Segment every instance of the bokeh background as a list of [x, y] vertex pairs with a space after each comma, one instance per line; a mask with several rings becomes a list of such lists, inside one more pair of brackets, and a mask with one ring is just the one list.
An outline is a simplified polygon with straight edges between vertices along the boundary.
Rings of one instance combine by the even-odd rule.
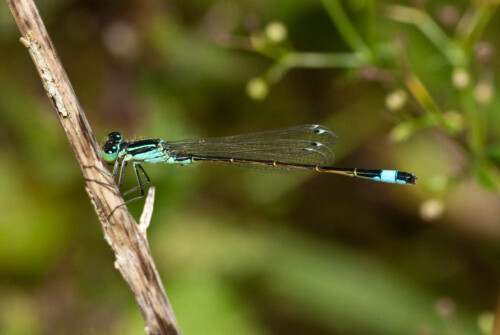
[[[496, 1], [257, 0], [163, 1], [49, 1], [38, 1], [39, 10], [98, 139], [103, 141], [109, 131], [120, 131], [129, 139], [162, 137], [167, 140], [230, 135], [309, 123], [325, 124], [338, 134], [336, 166], [346, 167], [397, 169], [417, 174], [417, 186], [392, 185], [331, 175], [266, 173], [203, 163], [192, 167], [147, 166], [157, 190], [155, 210], [149, 233], [151, 247], [167, 292], [184, 334], [428, 334], [490, 334], [493, 327], [500, 273], [500, 103], [498, 91], [500, 24]], [[141, 334], [145, 328], [131, 292], [113, 265], [114, 255], [105, 240], [84, 188], [84, 182], [28, 54], [19, 41], [19, 32], [5, 2], [0, 5], [0, 258], [0, 334]], [[142, 202], [129, 205], [136, 218], [140, 215]], [[136, 181], [129, 170], [125, 188]]]

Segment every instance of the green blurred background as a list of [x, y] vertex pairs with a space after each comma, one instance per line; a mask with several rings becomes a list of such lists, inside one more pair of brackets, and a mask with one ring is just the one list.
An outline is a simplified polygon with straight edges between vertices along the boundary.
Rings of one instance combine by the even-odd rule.
[[[129, 139], [162, 137], [167, 140], [230, 135], [310, 123], [324, 124], [339, 135], [336, 165], [344, 167], [399, 169], [417, 174], [417, 186], [392, 185], [329, 175], [266, 173], [200, 164], [192, 167], [147, 166], [157, 192], [155, 210], [148, 234], [151, 247], [167, 292], [184, 334], [491, 334], [500, 276], [500, 100], [496, 83], [500, 67], [496, 50], [500, 43], [498, 1], [301, 1], [297, 0], [185, 1], [49, 1], [38, 1], [39, 10], [97, 138], [102, 141], [110, 131], [120, 131]], [[145, 328], [133, 296], [113, 264], [114, 259], [86, 193], [82, 177], [26, 49], [19, 42], [19, 32], [5, 3], [0, 5], [0, 149], [0, 334], [141, 334]], [[129, 206], [135, 217], [140, 216], [142, 201]], [[125, 187], [136, 182], [129, 170]]]

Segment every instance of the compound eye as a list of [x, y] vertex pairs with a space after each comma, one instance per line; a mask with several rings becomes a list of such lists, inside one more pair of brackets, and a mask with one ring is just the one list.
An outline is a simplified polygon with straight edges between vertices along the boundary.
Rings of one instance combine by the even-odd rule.
[[121, 134], [117, 132], [113, 132], [108, 135], [108, 141], [116, 142], [120, 142], [122, 138]]
[[102, 154], [103, 152], [103, 158], [104, 158], [106, 162], [111, 162], [115, 161], [117, 157], [118, 147], [118, 146], [109, 141], [104, 144]]
[[112, 145], [111, 147], [108, 147], [105, 149], [108, 154], [116, 153], [118, 148], [117, 147], [116, 145]]

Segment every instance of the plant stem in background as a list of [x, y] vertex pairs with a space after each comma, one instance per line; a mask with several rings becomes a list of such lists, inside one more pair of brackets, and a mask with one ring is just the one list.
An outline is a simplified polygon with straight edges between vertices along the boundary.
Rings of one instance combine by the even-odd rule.
[[396, 21], [415, 25], [436, 47], [448, 60], [454, 67], [461, 67], [465, 66], [466, 60], [462, 51], [457, 44], [446, 35], [446, 34], [427, 13], [422, 10], [405, 6], [393, 5], [385, 6], [385, 13], [388, 18]]
[[463, 50], [471, 50], [475, 42], [477, 42], [482, 35], [484, 30], [498, 7], [499, 1], [489, 1], [483, 0], [477, 5], [472, 3], [471, 5], [457, 26], [455, 31], [456, 37], [460, 40], [460, 44]]
[[267, 72], [266, 76], [270, 84], [273, 84], [277, 82], [292, 68], [358, 68], [363, 65], [360, 54], [352, 53], [307, 53], [291, 52], [279, 59]]
[[342, 6], [339, 1], [335, 0], [323, 0], [323, 3], [328, 13], [344, 40], [353, 50], [358, 52], [363, 55], [363, 59], [366, 63], [370, 63], [372, 60], [372, 53], [370, 49], [367, 45], [363, 40], [349, 19]]

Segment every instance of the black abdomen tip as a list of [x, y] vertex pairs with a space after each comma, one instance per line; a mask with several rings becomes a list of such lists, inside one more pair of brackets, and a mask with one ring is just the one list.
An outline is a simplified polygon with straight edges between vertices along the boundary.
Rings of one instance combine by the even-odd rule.
[[414, 185], [416, 183], [416, 179], [417, 179], [413, 173], [403, 172], [398, 172], [396, 178], [399, 183], [402, 183]]

